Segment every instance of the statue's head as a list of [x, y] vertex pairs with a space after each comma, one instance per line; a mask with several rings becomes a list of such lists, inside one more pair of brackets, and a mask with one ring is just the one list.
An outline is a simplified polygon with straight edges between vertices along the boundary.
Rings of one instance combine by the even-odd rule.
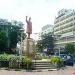
[[31, 21], [31, 17], [29, 17], [29, 21]]

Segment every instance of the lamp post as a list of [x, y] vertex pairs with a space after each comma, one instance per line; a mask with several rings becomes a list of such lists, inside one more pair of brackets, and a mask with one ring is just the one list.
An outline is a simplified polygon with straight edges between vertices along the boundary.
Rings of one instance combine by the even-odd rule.
[[[59, 43], [60, 41], [60, 38], [61, 34], [57, 35], [55, 35], [56, 39], [58, 39]], [[58, 51], [60, 57], [60, 44], [60, 42], [59, 44], [58, 49], [59, 47]]]
[[[35, 51], [36, 49], [36, 35], [39, 33], [34, 33], [35, 35], [35, 40], [34, 38], [35, 42]], [[35, 70], [36, 68], [36, 50], [35, 52]]]
[[59, 48], [59, 57], [60, 55], [60, 46]]
[[[58, 39], [60, 42], [60, 36], [62, 35], [58, 35]], [[60, 55], [60, 43], [59, 45], [59, 57]]]
[[22, 40], [23, 33], [22, 33], [24, 30], [25, 29], [20, 29], [21, 33], [21, 50], [20, 48], [19, 54], [22, 55], [22, 44], [23, 38]]
[[[34, 39], [35, 41], [35, 49], [36, 51], [36, 47], [37, 41], [36, 42], [37, 38], [36, 37], [38, 33], [34, 33], [35, 35]], [[36, 55], [36, 54], [35, 53], [35, 55]]]

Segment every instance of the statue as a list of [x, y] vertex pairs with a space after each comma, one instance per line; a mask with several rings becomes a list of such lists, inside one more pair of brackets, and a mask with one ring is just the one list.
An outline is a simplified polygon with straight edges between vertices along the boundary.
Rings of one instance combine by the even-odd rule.
[[23, 51], [24, 49], [23, 54], [24, 52], [26, 56], [34, 58], [35, 56], [35, 41], [31, 38], [30, 37], [31, 33], [32, 35], [32, 26], [31, 17], [26, 16], [27, 30], [26, 28], [27, 37], [24, 42], [24, 46]]
[[31, 17], [29, 17], [29, 20], [27, 20], [28, 16], [26, 16], [26, 18], [27, 28], [26, 33], [28, 33], [28, 38], [30, 38], [30, 34], [32, 34], [32, 26]]

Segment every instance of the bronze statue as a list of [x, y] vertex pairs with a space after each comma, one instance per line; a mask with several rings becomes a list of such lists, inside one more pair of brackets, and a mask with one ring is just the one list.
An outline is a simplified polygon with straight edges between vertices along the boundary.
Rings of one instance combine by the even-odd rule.
[[28, 33], [28, 38], [30, 38], [30, 34], [32, 34], [32, 26], [31, 17], [29, 17], [29, 20], [27, 20], [28, 16], [26, 16], [26, 18], [27, 28], [26, 33]]

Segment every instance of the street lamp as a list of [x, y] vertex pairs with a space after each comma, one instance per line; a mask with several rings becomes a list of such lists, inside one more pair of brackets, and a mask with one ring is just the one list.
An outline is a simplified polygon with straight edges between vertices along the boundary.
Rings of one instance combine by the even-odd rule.
[[[56, 40], [57, 38], [60, 43], [60, 38], [61, 34], [57, 35], [56, 36], [55, 34]], [[58, 52], [60, 57], [60, 44], [59, 42], [59, 47]]]
[[24, 30], [25, 29], [20, 29], [21, 33], [21, 50], [20, 48], [19, 54], [22, 55], [22, 44], [23, 38], [22, 40], [23, 33], [22, 33]]
[[[58, 35], [58, 39], [60, 42], [60, 36], [62, 35]], [[59, 46], [59, 57], [60, 55], [60, 44]]]
[[36, 43], [37, 45], [36, 39], [36, 35], [39, 33], [34, 33], [35, 35], [35, 40], [34, 38], [35, 42], [35, 51], [36, 49], [35, 54], [35, 70], [36, 68], [36, 50], [37, 52], [36, 47]]
[[[37, 41], [37, 34], [39, 33], [34, 33], [35, 35], [34, 39], [35, 41], [35, 47], [36, 47]], [[35, 49], [36, 49], [36, 48], [35, 48]]]

